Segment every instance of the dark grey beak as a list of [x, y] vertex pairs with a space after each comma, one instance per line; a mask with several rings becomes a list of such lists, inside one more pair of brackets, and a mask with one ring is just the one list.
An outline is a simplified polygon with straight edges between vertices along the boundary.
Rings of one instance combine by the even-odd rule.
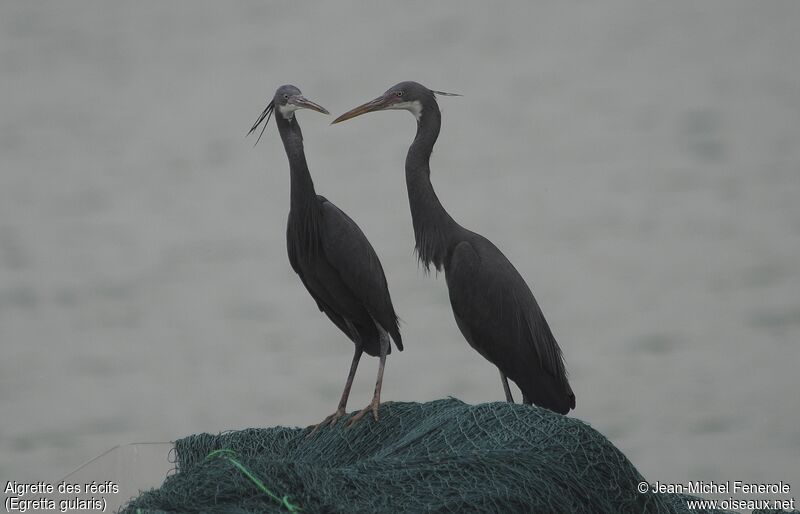
[[393, 95], [383, 95], [371, 101], [354, 108], [341, 115], [331, 123], [334, 124], [342, 122], [366, 113], [382, 110], [396, 102], [396, 97]]
[[288, 103], [296, 106], [299, 108], [303, 108], [310, 109], [327, 115], [331, 114], [327, 110], [318, 104], [314, 102], [309, 100], [301, 95], [296, 95], [289, 98]]

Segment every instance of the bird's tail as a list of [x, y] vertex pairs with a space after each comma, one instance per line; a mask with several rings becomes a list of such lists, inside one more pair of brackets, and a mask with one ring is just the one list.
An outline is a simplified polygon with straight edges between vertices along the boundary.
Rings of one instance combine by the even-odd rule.
[[547, 372], [533, 374], [528, 380], [518, 384], [522, 390], [525, 402], [531, 402], [537, 405], [565, 415], [571, 410], [575, 408], [576, 402], [575, 396], [568, 382], [564, 381], [564, 386]]
[[399, 328], [399, 319], [395, 314], [394, 318], [394, 322], [390, 328], [389, 333], [396, 346], [399, 351], [403, 351], [404, 350], [402, 339]]

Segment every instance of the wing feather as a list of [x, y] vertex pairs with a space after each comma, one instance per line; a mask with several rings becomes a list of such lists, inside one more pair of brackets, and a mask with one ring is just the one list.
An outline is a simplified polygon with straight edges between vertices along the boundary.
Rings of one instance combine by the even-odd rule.
[[538, 361], [539, 366], [557, 381], [568, 387], [561, 351], [543, 314], [531, 291], [522, 277], [500, 251], [484, 237], [475, 243], [463, 242], [456, 246], [452, 254], [450, 272], [447, 277], [453, 309], [462, 324], [468, 325], [476, 340], [470, 342], [475, 346], [486, 346], [477, 350], [496, 363], [511, 357], [506, 352], [512, 352], [516, 358], [522, 357], [525, 349]]
[[319, 197], [322, 211], [322, 229], [320, 233], [322, 248], [329, 263], [338, 273], [343, 282], [364, 306], [370, 314], [391, 336], [399, 350], [403, 349], [402, 340], [400, 335], [397, 316], [394, 310], [383, 268], [371, 244], [355, 222], [341, 210], [323, 197]]

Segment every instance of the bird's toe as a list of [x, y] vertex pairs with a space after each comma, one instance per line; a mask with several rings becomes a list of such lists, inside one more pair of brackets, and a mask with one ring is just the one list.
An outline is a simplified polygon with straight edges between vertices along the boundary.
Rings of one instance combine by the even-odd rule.
[[351, 428], [363, 418], [367, 414], [371, 411], [376, 421], [378, 420], [377, 405], [372, 403], [352, 416], [347, 423], [346, 428]]
[[339, 419], [345, 415], [345, 411], [342, 407], [334, 413], [328, 416], [322, 421], [318, 424], [307, 427], [307, 429], [311, 429], [310, 433], [305, 437], [311, 437], [315, 434], [322, 428], [326, 426], [333, 427]]

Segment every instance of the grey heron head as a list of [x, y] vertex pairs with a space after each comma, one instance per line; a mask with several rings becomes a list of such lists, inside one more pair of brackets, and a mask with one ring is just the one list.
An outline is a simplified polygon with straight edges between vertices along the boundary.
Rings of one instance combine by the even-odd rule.
[[419, 122], [426, 107], [436, 104], [435, 95], [454, 96], [461, 96], [457, 94], [431, 90], [417, 82], [405, 81], [393, 86], [380, 96], [343, 114], [334, 120], [333, 124], [348, 120], [357, 116], [370, 112], [385, 110], [406, 110], [412, 113]]
[[327, 110], [318, 104], [304, 97], [298, 88], [292, 85], [283, 85], [277, 89], [273, 98], [261, 114], [249, 131], [247, 135], [251, 134], [263, 123], [264, 125], [256, 143], [260, 141], [270, 117], [274, 111], [286, 120], [292, 120], [294, 116], [294, 112], [300, 109], [310, 109], [325, 114], [330, 114]]

